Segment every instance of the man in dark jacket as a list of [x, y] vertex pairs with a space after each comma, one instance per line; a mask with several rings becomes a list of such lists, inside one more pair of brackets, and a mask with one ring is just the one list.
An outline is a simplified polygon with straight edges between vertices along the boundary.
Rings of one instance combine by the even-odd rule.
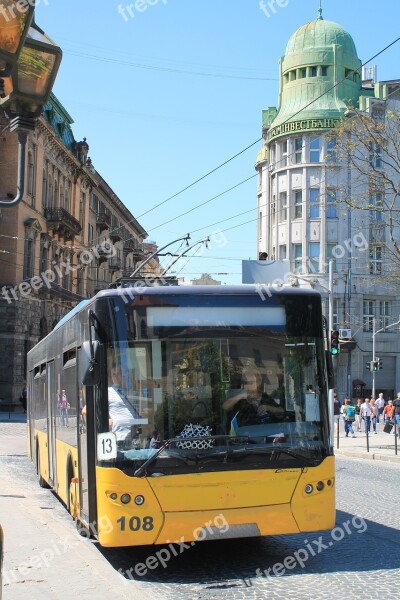
[[397, 430], [399, 439], [400, 439], [400, 392], [398, 392], [397, 397], [393, 402], [393, 406], [395, 407], [394, 411], [394, 415], [396, 422], [397, 426]]

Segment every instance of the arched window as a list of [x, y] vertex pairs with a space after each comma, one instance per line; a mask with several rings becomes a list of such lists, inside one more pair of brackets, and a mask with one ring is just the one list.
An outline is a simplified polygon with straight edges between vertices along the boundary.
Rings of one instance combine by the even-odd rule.
[[54, 182], [54, 199], [53, 206], [57, 208], [59, 206], [58, 201], [58, 182], [56, 179]]
[[42, 204], [43, 208], [46, 208], [47, 204], [47, 174], [46, 169], [43, 169], [42, 188]]
[[48, 193], [47, 198], [48, 206], [50, 207], [54, 207], [53, 185], [53, 180], [51, 175], [49, 175], [48, 178]]
[[30, 196], [34, 196], [35, 178], [34, 176], [35, 174], [34, 154], [33, 151], [29, 151], [28, 154], [28, 163], [27, 192]]

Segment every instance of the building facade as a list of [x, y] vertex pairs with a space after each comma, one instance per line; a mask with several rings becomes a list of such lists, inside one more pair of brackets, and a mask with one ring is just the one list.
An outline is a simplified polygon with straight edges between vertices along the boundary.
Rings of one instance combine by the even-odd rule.
[[[0, 409], [16, 408], [26, 375], [26, 353], [52, 329], [59, 320], [83, 298], [90, 297], [123, 276], [131, 273], [146, 253], [143, 243], [147, 233], [94, 167], [88, 155], [89, 147], [86, 141], [76, 142], [73, 135], [71, 118], [58, 100], [52, 96], [28, 141], [26, 153], [26, 186], [23, 199], [15, 208], [2, 208], [0, 218], [0, 352], [3, 359], [0, 365]], [[0, 146], [0, 189], [3, 196], [13, 198], [16, 193], [18, 148], [16, 135], [3, 130]]]
[[[391, 398], [400, 388], [400, 371], [399, 366], [400, 337], [394, 328], [389, 327], [374, 336], [374, 332], [395, 322], [400, 318], [399, 281], [399, 263], [390, 261], [390, 244], [385, 213], [371, 205], [377, 202], [376, 190], [373, 198], [370, 175], [355, 168], [351, 154], [338, 156], [336, 133], [344, 120], [360, 113], [385, 121], [391, 112], [400, 109], [400, 81], [376, 83], [362, 78], [361, 62], [350, 34], [337, 24], [323, 19], [321, 10], [318, 19], [299, 28], [289, 40], [284, 57], [280, 61], [280, 87], [278, 108], [271, 107], [263, 111], [263, 146], [257, 156], [256, 167], [258, 174], [258, 259], [283, 260], [289, 266], [292, 285], [311, 285], [320, 291], [325, 299], [325, 313], [328, 317], [328, 264], [331, 259], [334, 273], [333, 300], [334, 327], [353, 343], [345, 345], [336, 361], [337, 387], [339, 394], [364, 395], [371, 393], [373, 374], [366, 369], [366, 363], [372, 360], [373, 336], [376, 341], [376, 355], [382, 359], [383, 369], [375, 374], [375, 388]], [[385, 170], [384, 152], [391, 153], [390, 147], [376, 149], [371, 155], [374, 162], [374, 173]], [[351, 198], [365, 196], [369, 211], [352, 206]], [[393, 196], [393, 202], [398, 206], [398, 198]]]

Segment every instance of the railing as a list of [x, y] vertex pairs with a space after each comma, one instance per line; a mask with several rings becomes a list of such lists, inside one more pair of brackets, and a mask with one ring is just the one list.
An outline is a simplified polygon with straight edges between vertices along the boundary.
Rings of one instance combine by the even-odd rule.
[[108, 266], [110, 270], [117, 271], [122, 269], [122, 262], [121, 258], [115, 257], [114, 257], [109, 260]]
[[71, 238], [81, 233], [82, 227], [78, 220], [73, 217], [65, 208], [50, 208], [44, 208], [44, 215], [53, 230], [54, 231], [66, 237]]
[[96, 219], [96, 224], [98, 228], [102, 231], [102, 230], [109, 229], [111, 224], [111, 217], [107, 213], [101, 212], [97, 214]]

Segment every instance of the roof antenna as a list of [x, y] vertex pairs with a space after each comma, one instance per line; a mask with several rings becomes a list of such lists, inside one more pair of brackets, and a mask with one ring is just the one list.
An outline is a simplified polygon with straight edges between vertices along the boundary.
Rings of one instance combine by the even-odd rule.
[[319, 4], [319, 8], [318, 13], [319, 13], [318, 20], [323, 20], [322, 11], [323, 13], [322, 4], [322, 0], [320, 0]]

